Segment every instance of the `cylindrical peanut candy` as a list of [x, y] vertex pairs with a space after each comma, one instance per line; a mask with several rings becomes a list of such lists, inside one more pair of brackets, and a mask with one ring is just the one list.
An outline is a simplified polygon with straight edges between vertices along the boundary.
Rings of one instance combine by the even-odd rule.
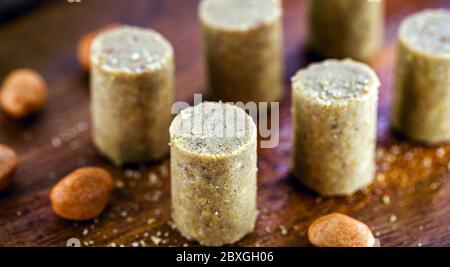
[[199, 105], [185, 109], [174, 119], [170, 128], [171, 144], [171, 180], [172, 216], [176, 226], [183, 236], [191, 240], [195, 240], [204, 245], [215, 246], [234, 243], [247, 234], [253, 231], [257, 215], [256, 203], [257, 181], [256, 127], [251, 117], [246, 114], [244, 110], [228, 104], [210, 102], [206, 102]]
[[440, 143], [450, 140], [450, 10], [426, 10], [408, 17], [402, 22], [398, 35], [399, 40], [396, 72], [395, 93], [393, 111], [393, 127], [402, 132], [408, 137], [414, 140], [430, 144]]
[[384, 25], [384, 0], [377, 1], [361, 0], [308, 0], [308, 4], [309, 46], [316, 52], [324, 57], [335, 58], [351, 58], [362, 61], [368, 61], [376, 54], [381, 47], [383, 39]]
[[202, 0], [199, 9], [199, 16], [202, 24], [210, 95], [214, 98], [222, 101], [269, 102], [278, 100], [282, 94], [283, 59], [282, 54], [282, 9], [279, 0]]
[[303, 184], [322, 195], [329, 196], [349, 195], [371, 183], [375, 173], [375, 153], [378, 91], [380, 84], [378, 77], [372, 69], [364, 64], [349, 60], [327, 60], [321, 63], [312, 64], [307, 68], [299, 71], [292, 79], [293, 90], [292, 95], [293, 139], [292, 172]]
[[174, 82], [174, 60], [173, 49], [169, 42], [154, 30], [125, 26], [109, 30], [97, 36], [92, 45], [91, 58], [92, 67], [91, 72], [91, 107], [94, 143], [100, 151], [117, 165], [154, 160], [158, 159], [167, 154], [169, 149], [168, 145], [169, 139], [168, 129], [170, 124]]

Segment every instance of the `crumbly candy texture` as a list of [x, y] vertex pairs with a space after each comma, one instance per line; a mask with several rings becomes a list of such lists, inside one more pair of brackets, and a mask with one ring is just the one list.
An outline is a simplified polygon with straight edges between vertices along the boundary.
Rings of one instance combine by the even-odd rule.
[[109, 201], [112, 190], [114, 186], [113, 179], [107, 171], [99, 168], [88, 167], [76, 170], [65, 177], [53, 188], [50, 194], [50, 198], [53, 210], [57, 215], [65, 219], [76, 221], [81, 221], [93, 219], [99, 215], [104, 209]]
[[403, 21], [399, 31], [399, 37], [395, 84], [395, 91], [392, 122], [394, 128], [402, 132], [411, 139], [429, 144], [441, 143], [450, 140], [450, 93], [450, 11], [438, 9], [436, 10], [426, 10], [410, 16]]
[[380, 83], [375, 73], [367, 65], [350, 60], [328, 60], [321, 63], [312, 64], [307, 68], [299, 71], [292, 79], [293, 90], [292, 95], [293, 106], [292, 110], [293, 122], [293, 149], [291, 167], [293, 174], [304, 184], [322, 195], [331, 196], [350, 195], [372, 182], [375, 171], [375, 151], [378, 90]]
[[351, 58], [362, 61], [368, 61], [376, 54], [381, 47], [383, 39], [384, 19], [384, 0], [377, 2], [365, 0], [328, 0], [324, 1], [308, 0], [308, 19], [309, 31], [308, 36], [309, 46], [316, 52], [328, 58]]
[[18, 159], [17, 155], [15, 151], [8, 147], [0, 144], [0, 191], [4, 190], [9, 185], [11, 181], [11, 177], [15, 171], [17, 167], [18, 163]]
[[204, 0], [200, 3], [199, 12], [200, 20], [202, 24], [207, 67], [209, 93], [213, 98], [224, 101], [241, 101], [245, 102], [252, 101], [276, 101], [281, 97], [283, 85], [282, 81], [283, 69], [282, 63], [283, 59], [282, 50], [282, 11], [280, 1], [276, 0]]
[[308, 230], [308, 238], [311, 244], [317, 247], [374, 247], [376, 242], [374, 237], [369, 227], [365, 224], [355, 219], [343, 214], [333, 213], [319, 218], [311, 224]]
[[91, 80], [92, 95], [91, 108], [93, 123], [94, 142], [100, 151], [118, 165], [156, 160], [167, 154], [169, 149], [168, 145], [169, 139], [168, 129], [172, 118], [171, 113], [171, 107], [173, 98], [174, 76], [174, 60], [172, 47], [161, 35], [151, 30], [133, 27], [123, 26], [102, 33], [94, 40], [91, 56], [92, 67]]
[[[171, 179], [172, 201], [172, 217], [178, 229], [186, 238], [197, 241], [204, 245], [217, 246], [234, 243], [253, 230], [257, 216], [256, 203], [256, 127], [252, 119], [240, 108], [220, 103], [207, 102], [185, 110], [175, 118], [170, 129], [171, 141]], [[229, 131], [230, 134], [220, 138], [219, 132], [227, 131], [232, 124], [236, 124], [235, 130]], [[204, 117], [200, 121], [199, 116]]]

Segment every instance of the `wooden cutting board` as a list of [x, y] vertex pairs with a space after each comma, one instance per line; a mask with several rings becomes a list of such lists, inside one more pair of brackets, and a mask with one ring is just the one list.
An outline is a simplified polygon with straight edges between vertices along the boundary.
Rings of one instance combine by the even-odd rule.
[[[50, 93], [45, 110], [37, 117], [21, 122], [14, 121], [0, 113], [0, 142], [12, 147], [20, 153], [21, 163], [11, 188], [0, 195], [0, 246], [65, 246], [69, 238], [78, 238], [83, 246], [105, 246], [110, 244], [130, 246], [169, 246], [196, 245], [185, 240], [171, 226], [168, 158], [160, 162], [120, 169], [114, 167], [96, 152], [91, 142], [90, 129], [88, 77], [79, 68], [75, 55], [76, 42], [83, 33], [112, 22], [152, 27], [167, 37], [175, 46], [177, 71], [176, 99], [192, 101], [194, 92], [204, 92], [205, 84], [200, 32], [196, 14], [198, 1], [193, 0], [135, 1], [104, 0], [90, 1], [82, 0], [80, 4], [64, 1], [48, 1], [23, 15], [0, 26], [0, 78], [16, 67], [31, 67], [41, 71], [49, 83]], [[449, 179], [450, 145], [427, 147], [409, 142], [400, 136], [390, 133], [389, 118], [395, 49], [395, 36], [400, 20], [410, 13], [430, 7], [450, 7], [449, 0], [403, 0], [387, 1], [386, 45], [373, 64], [383, 83], [380, 100], [377, 155], [378, 169], [377, 181], [369, 189], [347, 198], [322, 198], [304, 188], [287, 174], [291, 147], [290, 100], [289, 78], [300, 68], [317, 59], [304, 49], [304, 0], [284, 0], [286, 96], [281, 105], [280, 145], [276, 148], [259, 150], [258, 201], [260, 214], [255, 231], [236, 245], [243, 246], [308, 246], [306, 231], [309, 224], [319, 216], [334, 211], [346, 213], [367, 223], [384, 246], [450, 246], [450, 183]], [[59, 179], [78, 167], [90, 165], [108, 168], [116, 179], [118, 187], [108, 208], [97, 220], [83, 223], [73, 223], [59, 219], [51, 211], [48, 195], [51, 188]]]

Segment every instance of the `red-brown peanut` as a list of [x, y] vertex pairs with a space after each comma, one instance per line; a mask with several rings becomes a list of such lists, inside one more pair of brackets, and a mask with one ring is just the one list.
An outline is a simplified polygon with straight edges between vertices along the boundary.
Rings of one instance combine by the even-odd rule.
[[311, 224], [308, 230], [308, 237], [311, 244], [317, 247], [373, 247], [375, 244], [375, 239], [371, 231], [367, 225], [355, 219], [345, 215], [337, 213], [333, 213], [319, 218]]
[[18, 158], [15, 152], [15, 151], [8, 147], [0, 144], [0, 191], [6, 189], [6, 187], [10, 184], [11, 180], [11, 178], [17, 167], [18, 163]]
[[82, 221], [93, 219], [99, 215], [104, 210], [108, 203], [114, 186], [113, 179], [107, 171], [101, 168], [89, 167], [78, 169], [68, 175], [55, 185], [50, 194], [50, 199], [53, 211], [59, 216], [67, 220]]
[[2, 108], [7, 114], [16, 119], [23, 119], [33, 114], [42, 108], [47, 97], [47, 85], [43, 77], [37, 72], [31, 69], [22, 68], [15, 70], [8, 74], [3, 83], [0, 94], [0, 104]]

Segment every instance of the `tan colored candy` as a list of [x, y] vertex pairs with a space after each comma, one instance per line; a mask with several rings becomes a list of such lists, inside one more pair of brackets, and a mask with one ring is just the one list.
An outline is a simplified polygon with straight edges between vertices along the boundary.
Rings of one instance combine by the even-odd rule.
[[15, 152], [15, 151], [8, 147], [0, 144], [0, 191], [5, 189], [10, 183], [12, 174], [13, 174], [17, 167], [18, 162], [18, 158]]
[[112, 23], [94, 31], [87, 33], [81, 37], [81, 38], [78, 43], [77, 48], [77, 58], [79, 62], [80, 65], [82, 66], [83, 70], [88, 71], [90, 70], [90, 56], [91, 46], [94, 39], [97, 35], [104, 31], [120, 26], [120, 24], [118, 23]]
[[92, 167], [78, 169], [65, 177], [53, 188], [50, 194], [50, 198], [53, 210], [57, 215], [65, 219], [77, 221], [89, 220], [98, 216], [104, 209], [109, 201], [113, 186], [113, 179], [109, 173], [103, 169]]
[[41, 109], [47, 97], [47, 85], [43, 77], [34, 70], [24, 68], [15, 70], [6, 77], [3, 83], [0, 95], [0, 102], [4, 111], [14, 118], [21, 119], [29, 116]]
[[308, 230], [308, 238], [311, 244], [316, 247], [374, 247], [376, 241], [371, 231], [367, 225], [357, 220], [345, 215], [337, 213], [333, 213], [319, 218], [311, 224]]

